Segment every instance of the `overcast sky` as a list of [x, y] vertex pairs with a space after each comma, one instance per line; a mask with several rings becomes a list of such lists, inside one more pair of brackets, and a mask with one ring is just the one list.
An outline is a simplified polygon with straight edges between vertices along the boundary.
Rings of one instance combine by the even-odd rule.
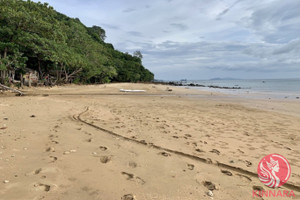
[[156, 79], [174, 80], [186, 78], [194, 80], [218, 77], [249, 78], [300, 78], [300, 0], [294, 0], [43, 0], [40, 2], [47, 2], [58, 11], [72, 17], [78, 17], [86, 26], [98, 25], [106, 30], [106, 42], [112, 43], [117, 50], [132, 53], [136, 50], [140, 50], [144, 56], [143, 61], [144, 66], [154, 72]]

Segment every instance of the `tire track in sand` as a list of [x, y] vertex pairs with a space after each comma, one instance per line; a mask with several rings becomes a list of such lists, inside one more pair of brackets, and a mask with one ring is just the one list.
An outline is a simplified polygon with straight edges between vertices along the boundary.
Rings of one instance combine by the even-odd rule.
[[[88, 122], [81, 117], [85, 114], [89, 112], [89, 107], [85, 107], [87, 108], [82, 112], [81, 113], [76, 115], [76, 114], [71, 117], [72, 120], [79, 121], [87, 125], [96, 129], [104, 132], [111, 135], [124, 140], [151, 148], [157, 149], [158, 150], [167, 152], [172, 153], [176, 155], [188, 158], [193, 160], [196, 161], [210, 165], [220, 167], [237, 172], [238, 173], [242, 174], [247, 177], [248, 176], [255, 177], [253, 178], [258, 178], [258, 174], [244, 169], [239, 167], [232, 166], [224, 163], [218, 162], [219, 161], [212, 162], [212, 160], [208, 158], [205, 158], [193, 155], [179, 151], [174, 150], [159, 146], [152, 143], [147, 143], [144, 141], [134, 140], [136, 139], [126, 137], [104, 128], [100, 127]], [[284, 187], [295, 191], [300, 192], [300, 186], [289, 183], [285, 183]]]

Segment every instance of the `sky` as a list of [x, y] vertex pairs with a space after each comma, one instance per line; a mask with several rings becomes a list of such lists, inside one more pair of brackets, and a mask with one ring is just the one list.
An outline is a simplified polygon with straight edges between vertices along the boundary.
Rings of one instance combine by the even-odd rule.
[[143, 65], [155, 74], [155, 79], [172, 80], [186, 79], [197, 80], [224, 77], [247, 79], [274, 78], [300, 78], [300, 0], [294, 0], [159, 0], [44, 0], [40, 2], [48, 2], [57, 11], [74, 18], [79, 18], [81, 22], [88, 26], [98, 25], [105, 29], [107, 37], [105, 41], [112, 44], [118, 50], [132, 54], [139, 49], [143, 55]]

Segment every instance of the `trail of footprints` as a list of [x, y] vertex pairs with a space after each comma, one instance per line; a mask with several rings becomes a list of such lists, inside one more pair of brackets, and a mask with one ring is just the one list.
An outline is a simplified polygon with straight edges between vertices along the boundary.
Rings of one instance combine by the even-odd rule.
[[[35, 170], [31, 173], [27, 174], [28, 175], [40, 176], [41, 181], [33, 184], [33, 187], [35, 191], [40, 191], [49, 192], [52, 188], [51, 184], [46, 184], [47, 181], [44, 180], [47, 179], [47, 175], [53, 173], [55, 170], [55, 168], [50, 166], [48, 166], [44, 168], [39, 168]], [[49, 162], [49, 163], [53, 163], [57, 161], [58, 159], [59, 158], [55, 155], [56, 153], [56, 151], [54, 146], [59, 144], [58, 139], [58, 135], [52, 134], [50, 134], [48, 138], [50, 140], [49, 141], [45, 149], [45, 154], [46, 152]], [[57, 125], [50, 131], [53, 132], [58, 132], [59, 125]]]
[[[250, 183], [252, 182], [252, 179], [248, 176], [237, 172], [233, 173], [229, 170], [220, 168], [220, 173], [221, 173], [227, 176], [234, 176], [239, 177], [242, 181]], [[126, 180], [135, 182], [142, 185], [146, 184], [146, 181], [132, 173], [126, 171], [122, 171], [121, 174], [122, 175], [126, 178]], [[214, 183], [208, 180], [203, 180], [199, 183], [201, 184], [206, 188], [208, 189], [207, 195], [211, 197], [213, 197], [213, 191], [219, 189]], [[101, 163], [103, 164], [107, 164], [108, 163], [112, 160], [112, 156], [106, 155], [101, 155], [99, 158]], [[163, 151], [158, 153], [158, 155], [162, 156], [167, 158], [172, 156], [172, 154], [165, 151]], [[188, 163], [186, 165], [187, 169], [191, 171], [195, 170], [196, 166], [194, 164]], [[132, 194], [126, 194], [120, 199], [135, 199], [134, 195]], [[198, 148], [196, 148], [198, 146], [196, 142], [192, 142], [194, 143], [191, 143], [195, 148], [195, 152], [196, 151], [200, 153], [204, 152], [206, 152]], [[213, 149], [208, 152], [218, 155], [222, 154], [221, 153], [218, 149]], [[251, 162], [246, 160], [240, 160], [238, 161], [244, 162], [247, 167], [253, 166]], [[132, 168], [136, 168], [137, 166], [136, 162], [130, 161], [128, 165]], [[101, 146], [98, 148], [102, 151], [106, 151], [109, 149], [105, 146]], [[186, 134], [185, 134], [184, 138], [188, 138], [193, 136]], [[148, 145], [146, 141], [142, 140], [139, 142]], [[211, 159], [207, 158], [207, 163], [212, 163]], [[208, 142], [204, 141], [199, 141], [205, 145]], [[176, 136], [172, 137], [177, 139], [180, 137]], [[251, 187], [254, 188], [259, 187], [255, 185]], [[135, 140], [137, 139], [133, 137], [131, 139]], [[182, 172], [186, 172], [185, 168]], [[189, 146], [191, 144], [189, 143], [188, 143]]]

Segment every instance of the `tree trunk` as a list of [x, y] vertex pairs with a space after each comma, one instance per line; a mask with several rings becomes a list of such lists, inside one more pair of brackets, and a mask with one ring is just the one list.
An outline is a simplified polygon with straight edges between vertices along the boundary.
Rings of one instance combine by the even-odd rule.
[[[0, 79], [0, 83], [4, 84], [5, 82], [6, 74], [6, 70], [2, 70], [1, 73]], [[7, 47], [5, 47], [3, 56], [4, 60], [7, 56], [7, 51], [8, 51]]]
[[41, 81], [43, 78], [43, 74], [41, 68], [41, 63], [39, 59], [38, 61], [38, 65], [40, 77]]
[[7, 47], [5, 47], [4, 52], [4, 57], [2, 58], [6, 58], [7, 56], [7, 51], [8, 51]]
[[18, 90], [8, 87], [4, 85], [0, 84], [0, 87], [6, 89], [7, 90], [11, 90], [18, 93], [20, 96], [24, 95], [24, 93]]
[[29, 71], [29, 75], [28, 86], [31, 87], [31, 73]]
[[21, 88], [23, 88], [24, 84], [23, 75], [24, 74], [20, 73], [20, 78]]

